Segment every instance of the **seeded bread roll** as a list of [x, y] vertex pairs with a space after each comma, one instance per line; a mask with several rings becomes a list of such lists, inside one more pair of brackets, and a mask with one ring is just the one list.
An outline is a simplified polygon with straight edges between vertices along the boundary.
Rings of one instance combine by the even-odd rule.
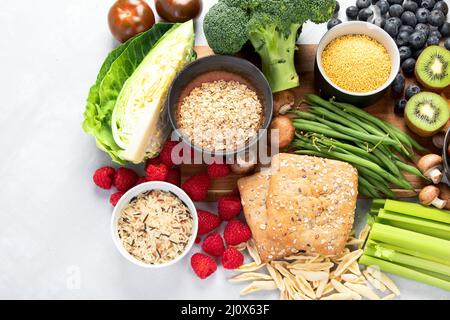
[[342, 252], [353, 224], [357, 193], [357, 171], [350, 165], [343, 162], [313, 157], [288, 154], [279, 154], [272, 157], [271, 174], [270, 179], [253, 176], [249, 178], [240, 179], [238, 183], [242, 198], [245, 216], [250, 227], [262, 260], [267, 261], [278, 259], [302, 251], [327, 255], [334, 255]]

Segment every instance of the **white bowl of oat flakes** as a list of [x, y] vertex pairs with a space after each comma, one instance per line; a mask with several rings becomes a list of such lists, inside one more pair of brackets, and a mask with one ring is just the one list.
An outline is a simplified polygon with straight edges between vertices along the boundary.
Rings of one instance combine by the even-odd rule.
[[139, 266], [147, 268], [159, 268], [172, 265], [181, 260], [190, 250], [194, 244], [198, 228], [197, 212], [193, 202], [184, 191], [174, 185], [164, 182], [155, 181], [141, 184], [131, 189], [123, 195], [114, 209], [111, 224], [112, 238], [119, 252], [129, 261]]

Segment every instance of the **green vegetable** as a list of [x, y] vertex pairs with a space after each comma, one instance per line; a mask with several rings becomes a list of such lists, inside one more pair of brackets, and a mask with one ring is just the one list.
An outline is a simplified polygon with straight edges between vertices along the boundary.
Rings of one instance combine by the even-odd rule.
[[302, 26], [308, 20], [318, 24], [328, 21], [332, 16], [335, 6], [335, 0], [304, 0], [300, 1], [282, 0], [220, 0], [205, 16], [203, 28], [209, 45], [215, 53], [224, 54], [233, 54], [238, 52], [247, 41], [251, 43], [262, 59], [262, 69], [273, 91], [277, 92], [299, 86], [299, 79], [295, 69], [294, 58], [297, 39]]
[[[169, 86], [176, 75], [186, 64], [195, 59], [193, 21], [180, 24], [157, 24], [149, 30], [131, 39], [111, 52], [106, 59], [101, 68], [96, 81], [90, 91], [84, 116], [83, 129], [95, 137], [97, 146], [101, 149], [109, 153], [113, 161], [122, 164], [126, 162], [141, 163], [145, 158], [152, 157], [158, 154], [168, 132], [165, 121], [160, 121], [163, 114], [163, 106]], [[172, 68], [165, 67], [170, 64]]]
[[[374, 200], [370, 214], [371, 229], [364, 247], [364, 255], [360, 258], [359, 263], [378, 267], [382, 270], [445, 289], [450, 291], [450, 212], [436, 209], [424, 211], [427, 207], [418, 204], [389, 200]], [[389, 211], [388, 208], [392, 210], [398, 211]]]

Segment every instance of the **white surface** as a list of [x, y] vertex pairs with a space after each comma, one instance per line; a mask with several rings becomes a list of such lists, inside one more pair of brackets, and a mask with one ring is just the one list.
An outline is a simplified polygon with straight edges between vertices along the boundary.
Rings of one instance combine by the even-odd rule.
[[[110, 221], [112, 209], [108, 201], [109, 193], [95, 187], [91, 179], [94, 169], [111, 163], [108, 156], [95, 148], [93, 139], [82, 132], [81, 125], [86, 96], [104, 58], [115, 44], [107, 28], [106, 15], [112, 1], [72, 0], [23, 0], [2, 3], [0, 13], [2, 47], [0, 51], [1, 133], [0, 139], [2, 150], [0, 159], [1, 195], [0, 252], [0, 298], [62, 298], [185, 299], [238, 299], [242, 286], [228, 283], [225, 279], [231, 274], [220, 269], [211, 277], [204, 281], [197, 279], [190, 269], [188, 257], [175, 266], [159, 270], [148, 270], [135, 266], [122, 257], [114, 247], [110, 234]], [[402, 292], [401, 298], [434, 299], [450, 299], [450, 293], [421, 284], [394, 277]], [[305, 27], [300, 42], [317, 42], [326, 29], [322, 26]], [[249, 296], [249, 298], [278, 298], [275, 293]], [[204, 41], [200, 35], [196, 40], [203, 45]], [[205, 11], [212, 1], [206, 1]]]

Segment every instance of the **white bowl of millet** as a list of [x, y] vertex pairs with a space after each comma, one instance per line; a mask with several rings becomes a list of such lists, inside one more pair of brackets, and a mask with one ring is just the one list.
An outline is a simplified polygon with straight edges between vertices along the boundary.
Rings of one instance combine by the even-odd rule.
[[194, 244], [198, 228], [197, 212], [193, 202], [186, 193], [175, 185], [164, 182], [155, 181], [137, 185], [122, 196], [114, 209], [111, 221], [111, 230], [114, 243], [121, 254], [129, 261], [138, 266], [146, 268], [160, 268], [172, 265], [181, 260], [191, 249]]

